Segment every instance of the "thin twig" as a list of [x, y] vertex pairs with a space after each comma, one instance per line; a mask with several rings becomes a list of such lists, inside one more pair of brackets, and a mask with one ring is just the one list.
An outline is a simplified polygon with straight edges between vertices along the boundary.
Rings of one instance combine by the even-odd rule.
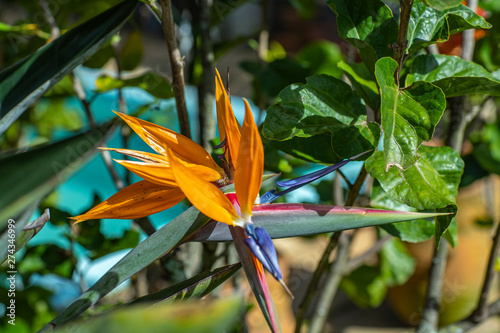
[[87, 118], [88, 119], [90, 128], [94, 128], [96, 127], [96, 123], [90, 108], [90, 104], [87, 100], [87, 97], [82, 85], [80, 81], [72, 71], [70, 75], [72, 82], [73, 88], [79, 101], [83, 108]]
[[[435, 251], [430, 271], [426, 296], [426, 300], [421, 322], [417, 328], [417, 332], [432, 332], [437, 331], [439, 316], [439, 306], [441, 298], [441, 291], [448, 250], [448, 243], [442, 238], [440, 242], [439, 248]], [[448, 99], [451, 113], [449, 129], [446, 144], [461, 154], [465, 131], [468, 123], [476, 116], [479, 111], [475, 111], [468, 117], [466, 113], [466, 101], [465, 96], [454, 97]], [[463, 34], [462, 54], [462, 58], [469, 61], [472, 60], [472, 55], [475, 41], [473, 32], [472, 34]], [[477, 6], [477, 1], [471, 1], [473, 6]]]
[[[473, 320], [470, 317], [466, 319], [456, 323], [451, 324], [442, 328], [437, 332], [441, 333], [464, 333], [470, 330], [479, 324], [479, 323]], [[488, 306], [487, 316], [483, 319], [485, 320], [492, 317], [500, 315], [500, 298]]]
[[[473, 57], [475, 45], [475, 29], [471, 29], [463, 31], [462, 51], [461, 55], [463, 60], [471, 61]], [[468, 0], [468, 7], [474, 12], [476, 12], [478, 4], [478, 0]]]
[[185, 86], [183, 69], [184, 65], [177, 43], [175, 31], [175, 26], [173, 18], [171, 0], [161, 0], [162, 14], [162, 25], [168, 49], [172, 74], [172, 88], [175, 96], [176, 106], [179, 122], [181, 135], [191, 138], [190, 124], [185, 99]]
[[40, 7], [42, 8], [45, 17], [51, 29], [51, 38], [54, 39], [60, 36], [60, 30], [52, 13], [46, 1], [44, 0], [39, 0]]
[[488, 312], [487, 299], [493, 283], [493, 279], [495, 272], [495, 262], [497, 257], [499, 253], [500, 245], [500, 223], [498, 223], [496, 229], [490, 254], [483, 285], [477, 307], [471, 316], [471, 320], [477, 323], [481, 322], [488, 318], [489, 314]]
[[350, 245], [352, 241], [353, 235], [343, 232], [339, 240], [339, 244], [337, 252], [337, 256], [331, 267], [330, 271], [327, 277], [326, 282], [319, 297], [318, 304], [315, 313], [311, 323], [310, 333], [318, 333], [322, 332], [332, 305], [332, 301], [338, 289], [341, 280], [344, 275], [345, 268], [347, 263]]
[[414, 0], [400, 0], [400, 19], [398, 39], [392, 46], [394, 53], [394, 58], [398, 64], [398, 68], [395, 74], [395, 82], [399, 88], [399, 78], [401, 69], [404, 62], [405, 57], [406, 53], [406, 49], [408, 45], [407, 35], [410, 16], [413, 3]]
[[200, 40], [200, 52], [202, 68], [203, 68], [201, 81], [198, 87], [198, 99], [200, 143], [209, 153], [212, 149], [210, 141], [215, 135], [215, 120], [213, 114], [213, 96], [212, 92], [213, 74], [213, 62], [214, 58], [210, 35], [211, 12], [212, 0], [199, 0], [199, 24]]
[[299, 307], [298, 312], [296, 318], [296, 323], [295, 332], [298, 333], [301, 331], [301, 327], [307, 311], [310, 305], [315, 294], [315, 290], [317, 289], [319, 281], [323, 273], [328, 266], [329, 262], [328, 261], [330, 255], [333, 251], [337, 245], [342, 232], [335, 232], [331, 237], [326, 249], [325, 250], [310, 281], [303, 299]]
[[435, 250], [430, 270], [428, 281], [428, 286], [424, 308], [422, 315], [422, 318], [417, 329], [417, 333], [425, 333], [434, 332], [437, 330], [439, 318], [439, 309], [441, 297], [443, 277], [448, 253], [448, 246], [447, 241], [442, 237], [438, 249]]
[[[318, 289], [317, 285], [328, 264], [328, 259], [335, 248], [341, 236], [342, 232], [337, 232], [332, 235], [328, 244], [316, 269], [310, 282], [305, 296], [299, 307], [299, 315], [297, 315], [295, 332], [300, 332], [304, 318], [314, 295], [314, 291]], [[339, 244], [338, 252], [336, 263], [332, 266], [332, 270], [335, 269], [335, 272], [330, 274], [324, 288], [329, 289], [327, 294], [324, 289], [321, 292], [322, 304], [331, 304], [336, 294], [338, 288], [338, 284], [336, 280], [343, 276], [343, 272], [347, 258], [344, 260], [340, 255], [349, 250], [352, 238], [351, 236], [345, 236], [345, 240]], [[350, 188], [346, 204], [348, 206], [352, 206], [356, 199], [367, 175], [364, 165], [355, 182]], [[312, 321], [316, 328], [323, 327], [325, 318], [320, 317], [324, 311], [330, 312], [322, 308], [321, 313], [316, 310], [315, 315]]]
[[344, 271], [344, 274], [347, 275], [354, 271], [356, 269], [363, 265], [371, 256], [379, 252], [386, 243], [388, 241], [393, 238], [391, 235], [385, 235], [385, 236], [377, 240], [377, 242], [369, 249], [365, 252], [358, 256], [352, 259], [348, 262]]

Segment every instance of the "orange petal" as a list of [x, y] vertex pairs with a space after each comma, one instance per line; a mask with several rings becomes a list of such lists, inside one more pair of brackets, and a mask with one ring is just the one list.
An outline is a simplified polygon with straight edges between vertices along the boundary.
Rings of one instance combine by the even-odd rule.
[[242, 217], [247, 222], [252, 214], [252, 207], [261, 187], [264, 161], [264, 153], [262, 141], [250, 107], [247, 101], [244, 99], [245, 107], [245, 117], [242, 129], [242, 139], [239, 148], [238, 159], [235, 172], [234, 179], [236, 193], [240, 204]]
[[78, 220], [74, 223], [78, 223], [85, 220], [110, 218], [115, 219], [134, 219], [151, 215], [169, 208], [177, 204], [185, 197], [181, 189], [162, 186], [145, 181], [140, 181], [126, 187], [90, 210], [86, 213], [72, 218]]
[[201, 212], [212, 219], [221, 222], [232, 225], [239, 219], [235, 210], [228, 198], [213, 184], [191, 170], [182, 159], [178, 158], [175, 153], [170, 151], [168, 155], [172, 168], [173, 173], [178, 185], [192, 204]]
[[[173, 175], [170, 164], [150, 163], [136, 161], [114, 160], [118, 163], [122, 165], [135, 174], [148, 181], [160, 185], [178, 187], [178, 185]], [[182, 162], [190, 169], [191, 173], [195, 173], [206, 181], [211, 182], [215, 182], [223, 178], [222, 174], [211, 168], [201, 165], [194, 164], [184, 161]]]
[[101, 150], [105, 150], [117, 152], [124, 155], [138, 159], [144, 162], [157, 163], [162, 163], [168, 165], [168, 160], [165, 156], [156, 154], [139, 151], [127, 149], [119, 149], [103, 147], [98, 148]]
[[119, 116], [153, 149], [160, 154], [165, 155], [165, 147], [167, 146], [184, 159], [192, 162], [196, 164], [201, 164], [216, 170], [221, 170], [205, 149], [190, 139], [180, 134], [168, 129], [144, 120], [117, 112], [114, 112]]
[[224, 113], [225, 103], [224, 99], [225, 91], [221, 80], [220, 75], [217, 69], [215, 69], [216, 73], [215, 84], [215, 95], [216, 103], [217, 121], [219, 133], [220, 140], [221, 142], [226, 138], [226, 134], [224, 120]]
[[150, 163], [135, 161], [119, 160], [115, 160], [115, 161], [143, 179], [156, 184], [164, 186], [178, 187], [173, 175], [169, 164]]
[[[221, 134], [221, 140], [226, 139], [227, 150], [226, 151], [226, 158], [229, 163], [236, 164], [239, 144], [241, 139], [240, 126], [235, 117], [229, 97], [224, 89], [222, 81], [218, 72], [217, 71], [216, 88], [216, 100], [218, 123], [220, 133], [225, 133], [223, 138]], [[221, 123], [223, 129], [221, 130]]]

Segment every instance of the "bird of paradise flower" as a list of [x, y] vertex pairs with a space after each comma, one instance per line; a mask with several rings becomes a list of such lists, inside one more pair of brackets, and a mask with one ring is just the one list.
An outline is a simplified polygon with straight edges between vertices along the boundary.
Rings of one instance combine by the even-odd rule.
[[[116, 112], [157, 154], [127, 149], [103, 148], [137, 159], [135, 160], [116, 160], [119, 164], [144, 179], [123, 189], [82, 215], [75, 216], [76, 223], [91, 219], [115, 218], [122, 219], [134, 219], [150, 215], [174, 206], [186, 197], [201, 212], [212, 219], [227, 224], [231, 227], [234, 240], [250, 281], [256, 273], [258, 286], [263, 293], [270, 324], [275, 330], [279, 326], [266, 282], [263, 267], [267, 270], [281, 283], [288, 293], [292, 295], [284, 281], [272, 240], [263, 228], [255, 227], [252, 221], [252, 208], [257, 200], [263, 176], [264, 156], [262, 141], [249, 104], [245, 99], [245, 118], [242, 126], [236, 121], [228, 95], [217, 71], [215, 92], [218, 127], [224, 153], [221, 157], [222, 169], [205, 149], [187, 137], [163, 127], [128, 115]], [[274, 189], [262, 196], [263, 202], [270, 202], [281, 196], [337, 169], [356, 157], [349, 159], [311, 174], [277, 184], [292, 187], [277, 194]], [[219, 188], [234, 182], [235, 193], [224, 194]], [[240, 246], [245, 243], [253, 259], [244, 261], [245, 250]]]

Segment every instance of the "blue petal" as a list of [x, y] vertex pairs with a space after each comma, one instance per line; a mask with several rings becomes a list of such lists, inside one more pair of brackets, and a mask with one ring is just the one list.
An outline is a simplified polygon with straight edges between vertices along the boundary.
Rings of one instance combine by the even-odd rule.
[[280, 197], [281, 196], [276, 194], [276, 190], [272, 189], [274, 190], [270, 190], [262, 195], [260, 198], [260, 204], [270, 203]]
[[284, 181], [277, 181], [277, 185], [281, 187], [295, 186], [300, 185], [305, 185], [326, 175], [334, 171], [348, 163], [350, 160], [348, 159], [333, 165], [311, 173], [303, 176], [288, 180]]
[[295, 186], [299, 186], [305, 185], [326, 175], [338, 169], [346, 164], [351, 161], [373, 150], [369, 150], [349, 158], [333, 165], [311, 173], [303, 176], [288, 180], [284, 181], [277, 181], [277, 185], [281, 187]]
[[265, 269], [269, 271], [273, 276], [273, 277], [279, 281], [283, 278], [281, 270], [279, 266], [277, 255], [274, 246], [270, 237], [264, 229], [259, 227], [255, 228], [253, 224], [250, 223], [245, 226], [245, 233], [250, 237], [245, 239], [245, 243], [249, 248], [256, 258], [261, 262]]

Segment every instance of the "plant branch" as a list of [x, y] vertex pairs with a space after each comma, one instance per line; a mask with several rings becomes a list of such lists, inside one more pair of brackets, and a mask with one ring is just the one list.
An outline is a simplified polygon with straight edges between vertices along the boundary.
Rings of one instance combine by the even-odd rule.
[[345, 275], [349, 274], [353, 271], [361, 266], [373, 255], [379, 252], [388, 240], [392, 239], [392, 235], [386, 235], [381, 238], [369, 249], [365, 252], [358, 256], [352, 259], [347, 263], [344, 273]]
[[310, 281], [303, 299], [299, 307], [298, 312], [296, 318], [296, 323], [295, 332], [298, 333], [301, 331], [301, 327], [303, 323], [307, 310], [308, 310], [314, 296], [319, 283], [319, 281], [324, 271], [325, 271], [329, 264], [328, 260], [330, 255], [338, 244], [341, 232], [336, 232], [332, 234], [332, 235], [326, 249], [325, 250]]
[[46, 1], [47, 0], [39, 0], [39, 4], [43, 11], [45, 17], [51, 29], [51, 38], [54, 39], [60, 36], [60, 30], [54, 17]]
[[[471, 29], [463, 31], [462, 51], [461, 55], [463, 60], [472, 61], [475, 45], [475, 29]], [[470, 9], [474, 12], [476, 12], [478, 4], [478, 0], [468, 0], [467, 4]]]
[[172, 86], [175, 97], [177, 113], [179, 121], [180, 129], [181, 134], [191, 139], [190, 123], [185, 100], [185, 86], [183, 69], [184, 65], [177, 43], [175, 32], [175, 26], [173, 18], [171, 0], [161, 0], [162, 14], [162, 25], [168, 49], [172, 74]]
[[423, 333], [434, 332], [437, 330], [439, 318], [439, 309], [440, 305], [443, 279], [447, 256], [448, 254], [448, 245], [445, 239], [441, 238], [439, 248], [435, 249], [428, 280], [428, 285], [422, 318], [417, 329], [417, 333]]
[[[441, 291], [448, 250], [447, 242], [442, 237], [439, 248], [435, 251], [429, 275], [429, 281], [424, 310], [422, 315], [422, 319], [416, 332], [432, 332], [437, 331], [439, 316], [439, 306], [441, 299]], [[448, 99], [451, 113], [449, 129], [446, 144], [453, 148], [456, 152], [461, 153], [467, 124], [475, 117], [481, 108], [466, 114], [466, 100], [465, 96], [454, 97]], [[474, 32], [463, 35], [462, 50], [462, 58], [471, 62], [475, 43]], [[473, 6], [471, 9], [475, 11], [477, 7], [477, 0], [469, 1], [469, 4]]]
[[329, 313], [331, 308], [332, 303], [337, 291], [341, 280], [344, 275], [349, 253], [350, 244], [354, 235], [343, 232], [339, 240], [339, 244], [336, 258], [331, 267], [324, 286], [320, 295], [315, 313], [311, 323], [310, 333], [318, 333], [322, 332]]
[[210, 141], [215, 135], [215, 120], [213, 114], [213, 96], [212, 92], [213, 74], [213, 66], [214, 56], [210, 36], [211, 8], [212, 4], [212, 0], [199, 0], [199, 23], [200, 49], [201, 64], [203, 69], [201, 79], [198, 88], [198, 99], [200, 144], [208, 151], [212, 150]]
[[487, 301], [489, 293], [491, 289], [495, 272], [495, 262], [497, 257], [499, 253], [500, 245], [500, 223], [497, 223], [495, 235], [494, 234], [492, 247], [489, 258], [483, 285], [477, 307], [471, 316], [470, 319], [475, 322], [478, 323], [487, 319], [489, 315], [488, 310]]
[[[348, 253], [352, 238], [350, 235], [344, 236], [341, 242], [342, 232], [337, 232], [332, 235], [309, 284], [304, 298], [299, 307], [299, 311], [297, 315], [295, 333], [300, 332], [305, 316], [314, 295], [314, 291], [318, 289], [318, 283], [323, 273], [329, 265], [328, 259], [338, 243], [339, 245], [336, 260], [332, 266], [328, 279], [322, 291], [320, 301], [322, 308], [319, 312], [315, 311], [315, 316], [312, 321], [311, 332], [312, 328], [321, 330], [324, 325], [326, 318], [325, 312], [328, 313], [337, 290], [340, 279], [343, 275], [347, 258], [343, 258], [345, 252]], [[367, 175], [364, 165], [354, 184], [350, 187], [348, 197], [346, 203], [347, 206], [352, 206], [358, 196], [362, 185]], [[328, 310], [324, 307], [328, 305]]]
[[394, 58], [397, 62], [399, 66], [395, 74], [395, 82], [399, 88], [399, 78], [401, 69], [405, 59], [406, 51], [408, 44], [407, 36], [408, 32], [408, 28], [412, 7], [414, 0], [400, 0], [400, 19], [398, 39], [392, 46], [394, 53]]

